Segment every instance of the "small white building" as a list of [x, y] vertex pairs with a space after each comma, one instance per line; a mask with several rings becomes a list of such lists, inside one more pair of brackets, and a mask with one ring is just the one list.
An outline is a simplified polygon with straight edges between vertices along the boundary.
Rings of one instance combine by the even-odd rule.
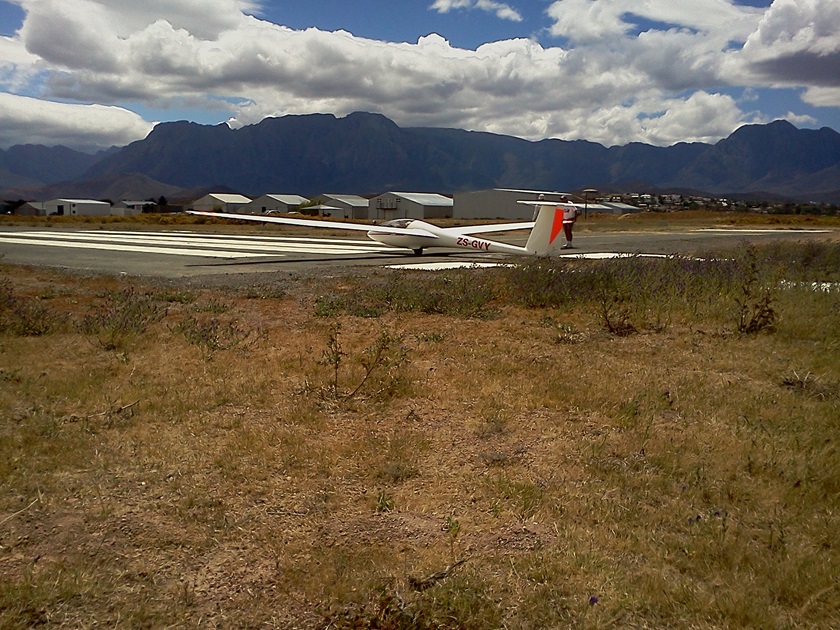
[[429, 193], [417, 193], [389, 192], [374, 198], [370, 200], [369, 219], [388, 220], [399, 218], [425, 219], [442, 218], [453, 218], [453, 199], [439, 194]]
[[300, 205], [309, 201], [308, 199], [299, 195], [287, 194], [265, 194], [246, 204], [240, 208], [240, 212], [247, 213], [263, 214], [270, 213], [287, 213], [294, 210], [297, 210]]
[[343, 218], [354, 219], [368, 219], [370, 202], [366, 198], [356, 195], [330, 194], [325, 194], [318, 196], [324, 200], [325, 204], [336, 207], [342, 210], [343, 214]]
[[251, 202], [249, 198], [239, 194], [211, 193], [195, 201], [192, 206], [192, 210], [210, 212], [235, 212], [240, 211], [243, 207]]
[[111, 216], [111, 207], [110, 203], [102, 201], [85, 199], [55, 199], [43, 202], [43, 207], [46, 215], [71, 216], [79, 215], [82, 216]]

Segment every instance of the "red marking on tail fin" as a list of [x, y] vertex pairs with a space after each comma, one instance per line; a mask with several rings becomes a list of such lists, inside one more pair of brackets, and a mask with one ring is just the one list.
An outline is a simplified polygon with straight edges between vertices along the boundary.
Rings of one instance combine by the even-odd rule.
[[563, 228], [563, 217], [564, 213], [562, 208], [555, 208], [555, 211], [552, 228], [550, 236], [549, 244], [552, 244]]

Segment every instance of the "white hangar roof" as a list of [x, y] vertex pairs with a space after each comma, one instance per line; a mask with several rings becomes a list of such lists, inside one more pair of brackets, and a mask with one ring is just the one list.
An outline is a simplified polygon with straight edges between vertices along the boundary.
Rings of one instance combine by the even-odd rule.
[[299, 205], [308, 201], [306, 198], [299, 195], [287, 194], [266, 194], [265, 197], [270, 198], [281, 203], [288, 205]]
[[98, 200], [86, 199], [75, 199], [61, 198], [59, 199], [52, 200], [52, 202], [56, 202], [76, 204], [92, 204], [111, 205], [107, 202]]
[[242, 195], [238, 194], [215, 193], [211, 193], [207, 196], [213, 198], [223, 203], [248, 203], [252, 200]]
[[571, 193], [554, 191], [536, 190], [517, 189], [501, 188], [497, 188], [493, 191], [504, 192], [509, 192], [525, 194], [531, 194], [536, 195], [540, 194], [556, 196], [565, 196], [569, 197], [576, 196]]
[[424, 206], [444, 206], [449, 207], [453, 206], [453, 199], [438, 194], [430, 193], [410, 193], [394, 192], [393, 195]]
[[323, 197], [347, 204], [351, 206], [368, 207], [369, 204], [369, 200], [363, 197], [356, 195], [332, 194], [324, 194]]

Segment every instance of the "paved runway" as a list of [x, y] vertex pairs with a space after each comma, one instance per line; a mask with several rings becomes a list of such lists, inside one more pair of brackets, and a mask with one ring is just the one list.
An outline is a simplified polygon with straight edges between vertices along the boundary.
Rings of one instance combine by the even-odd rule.
[[118, 252], [132, 252], [231, 259], [292, 254], [331, 254], [342, 255], [380, 252], [386, 247], [369, 240], [361, 241], [302, 238], [229, 236], [212, 234], [199, 234], [187, 232], [139, 232], [99, 230], [64, 232], [27, 231], [1, 235], [0, 242], [79, 249], [93, 249]]
[[[450, 265], [489, 264], [510, 258], [460, 250], [428, 250], [420, 259], [407, 250], [394, 249], [367, 239], [309, 236], [237, 235], [181, 230], [151, 231], [97, 230], [58, 228], [31, 228], [0, 226], [0, 261], [14, 264], [53, 267], [98, 273], [110, 273], [171, 278], [219, 274], [314, 270], [353, 266], [445, 267]], [[789, 229], [778, 230], [758, 229], [707, 229], [663, 232], [582, 232], [575, 240], [577, 247], [570, 255], [602, 255], [610, 253], [690, 254], [717, 246], [749, 240], [823, 238], [827, 235], [838, 236], [838, 231]], [[523, 245], [528, 234], [518, 233], [498, 239]]]
[[18, 229], [2, 228], [0, 232], [0, 250], [4, 262], [27, 265], [54, 267], [104, 273], [122, 273], [141, 276], [180, 277], [214, 274], [277, 271], [282, 268], [291, 271], [322, 265], [349, 264], [380, 264], [393, 259], [404, 260], [411, 252], [392, 249], [367, 239], [234, 235], [167, 230], [160, 231], [90, 230], [43, 228]]

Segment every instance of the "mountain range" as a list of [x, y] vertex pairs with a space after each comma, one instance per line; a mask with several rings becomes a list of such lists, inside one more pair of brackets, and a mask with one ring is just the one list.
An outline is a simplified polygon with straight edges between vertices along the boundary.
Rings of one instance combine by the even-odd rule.
[[225, 124], [210, 126], [187, 122], [159, 123], [145, 139], [92, 156], [63, 147], [17, 146], [0, 152], [0, 197], [42, 200], [59, 197], [143, 199], [160, 197], [190, 199], [208, 192], [238, 192], [251, 196], [267, 193], [294, 193], [311, 196], [326, 192], [366, 194], [399, 191], [450, 193], [491, 188], [574, 190], [589, 187], [605, 191], [672, 192], [700, 191], [717, 196], [746, 196], [840, 203], [840, 134], [829, 128], [814, 130], [798, 129], [786, 121], [744, 126], [716, 144], [681, 143], [665, 148], [638, 143], [609, 147], [586, 141], [543, 140], [535, 142], [505, 135], [440, 128], [402, 128], [382, 115], [358, 112], [339, 119], [329, 114], [293, 115], [266, 119], [257, 124], [233, 130]]

